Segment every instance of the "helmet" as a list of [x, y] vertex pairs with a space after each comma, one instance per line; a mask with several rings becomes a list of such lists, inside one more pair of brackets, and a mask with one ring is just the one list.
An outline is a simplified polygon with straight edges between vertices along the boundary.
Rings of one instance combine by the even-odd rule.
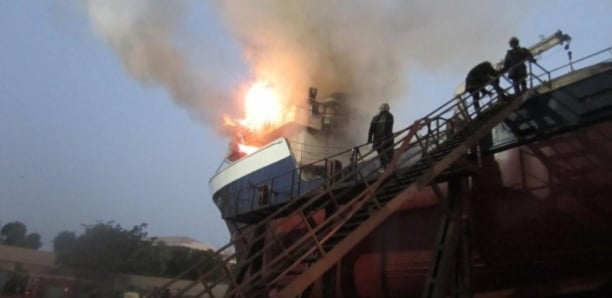
[[519, 43], [519, 39], [516, 37], [511, 37], [509, 41], [510, 46], [511, 45], [515, 44], [518, 45]]
[[380, 111], [389, 111], [390, 109], [390, 107], [388, 103], [383, 103], [379, 108]]

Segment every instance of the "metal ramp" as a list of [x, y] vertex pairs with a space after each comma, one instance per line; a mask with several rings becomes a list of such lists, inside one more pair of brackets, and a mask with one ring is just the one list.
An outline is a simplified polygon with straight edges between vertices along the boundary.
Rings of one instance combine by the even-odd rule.
[[491, 152], [498, 152], [513, 147], [545, 140], [560, 134], [578, 129], [582, 127], [588, 127], [607, 120], [612, 116], [612, 107], [609, 103], [609, 98], [612, 93], [612, 86], [609, 75], [612, 71], [612, 63], [602, 63], [593, 67], [576, 71], [550, 80], [550, 84], [537, 86], [534, 90], [538, 93], [521, 107], [507, 117], [498, 131], [510, 133], [512, 137], [505, 142], [500, 139], [496, 147], [491, 148]]
[[[224, 263], [205, 272], [196, 280], [175, 295], [180, 297], [200, 283], [203, 290], [195, 296], [217, 297], [213, 294], [213, 288], [221, 283], [228, 283], [225, 297], [258, 297], [262, 296], [295, 297], [308, 292], [312, 284], [322, 276], [356, 245], [367, 236], [421, 189], [443, 174], [452, 174], [454, 164], [472, 148], [499, 123], [524, 102], [528, 95], [509, 97], [502, 101], [496, 96], [480, 99], [480, 112], [476, 113], [471, 98], [467, 93], [452, 99], [428, 115], [396, 134], [396, 147], [393, 160], [387, 169], [366, 167], [374, 163], [373, 151], [354, 157], [354, 163], [324, 183], [314, 194], [293, 200], [273, 211], [259, 222], [239, 229], [233, 240], [215, 253]], [[288, 229], [303, 231], [299, 237], [280, 236], [276, 228], [280, 225]], [[197, 264], [160, 288], [160, 292], [201, 264]], [[211, 281], [210, 276], [221, 271], [225, 272], [226, 280]], [[240, 247], [242, 254], [228, 253], [233, 247]], [[151, 293], [150, 297], [158, 293]]]
[[[488, 133], [492, 127], [504, 119], [506, 115], [518, 107], [523, 101], [523, 97], [515, 97], [507, 103], [495, 107], [469, 123], [468, 127], [442, 141], [428, 134], [422, 139], [416, 134], [409, 134], [405, 139], [398, 153], [402, 154], [406, 147], [418, 144], [426, 139], [435, 145], [425, 153], [420, 161], [404, 170], [399, 171], [399, 176], [389, 179], [397, 164], [397, 157], [392, 165], [377, 181], [356, 197], [333, 214], [320, 226], [325, 227], [326, 223], [338, 218], [341, 223], [333, 225], [328, 233], [321, 233], [321, 237], [308, 239], [316, 243], [317, 249], [308, 249], [305, 255], [299, 250], [289, 256], [300, 258], [310, 253], [317, 252], [319, 256], [316, 262], [278, 292], [278, 297], [293, 297], [298, 295], [343, 257], [347, 253], [421, 189], [426, 186], [445, 170], [462, 157], [469, 148], [476, 145], [478, 141]], [[425, 126], [421, 123], [416, 122], [412, 128]], [[268, 285], [273, 284], [278, 278], [269, 279]], [[416, 140], [412, 142], [413, 135]]]
[[[476, 113], [471, 97], [465, 93], [455, 97], [428, 115], [418, 120], [412, 125], [396, 133], [394, 158], [388, 168], [383, 170], [374, 166], [376, 160], [372, 150], [362, 155], [356, 153], [363, 150], [366, 145], [351, 149], [354, 154], [353, 163], [330, 177], [316, 190], [263, 213], [252, 219], [258, 222], [247, 225], [237, 225], [232, 241], [217, 251], [214, 255], [222, 260], [222, 264], [206, 271], [196, 280], [175, 294], [179, 297], [198, 286], [203, 290], [192, 296], [220, 297], [214, 294], [220, 284], [228, 285], [224, 297], [288, 297], [307, 296], [312, 290], [312, 285], [323, 277], [323, 284], [327, 282], [330, 270], [344, 256], [420, 190], [443, 176], [452, 177], [461, 167], [456, 165], [468, 151], [473, 151], [481, 139], [490, 134], [491, 129], [505, 119], [534, 94], [530, 92], [501, 100], [496, 96], [486, 97], [480, 100], [480, 112]], [[147, 297], [154, 295], [171, 286], [173, 282], [202, 265], [196, 264]], [[437, 248], [440, 255], [448, 251], [448, 247], [456, 246], [457, 241], [440, 238], [444, 248]], [[438, 288], [437, 275], [432, 274], [426, 287], [432, 289]], [[223, 271], [225, 279], [212, 279], [213, 274]], [[297, 232], [291, 234], [279, 232], [279, 227], [286, 231]], [[239, 247], [240, 254], [233, 252], [233, 247]], [[540, 80], [543, 85], [550, 81]], [[334, 158], [329, 156], [324, 163]], [[434, 261], [433, 268], [439, 265]]]

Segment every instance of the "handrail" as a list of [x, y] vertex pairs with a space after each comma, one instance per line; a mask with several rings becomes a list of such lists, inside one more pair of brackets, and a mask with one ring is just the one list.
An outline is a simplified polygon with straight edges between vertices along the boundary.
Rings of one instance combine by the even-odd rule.
[[[412, 125], [408, 128], [412, 131], [416, 131], [415, 135], [420, 129], [424, 127], [431, 132], [432, 128], [432, 123], [433, 123], [430, 119], [424, 118], [423, 121], [417, 121], [418, 126]], [[427, 142], [423, 143], [424, 142], [431, 138], [427, 138], [427, 137], [420, 142], [421, 151], [422, 151], [424, 155], [424, 151], [428, 151], [427, 149], [431, 150], [436, 147], [431, 147]], [[436, 130], [443, 126], [449, 127], [448, 121], [443, 121], [443, 125], [437, 124]], [[249, 280], [245, 281], [246, 282], [252, 281], [257, 275], [253, 275], [255, 276], [251, 276]], [[454, 105], [450, 105], [452, 106], [447, 109], [450, 111]], [[438, 118], [441, 119], [446, 119], [440, 115]], [[425, 133], [424, 136], [430, 135], [429, 133]], [[426, 125], [422, 125], [421, 122], [428, 124]], [[455, 105], [459, 104], [459, 102], [455, 102]], [[298, 243], [293, 244], [297, 247]], [[307, 253], [312, 253], [312, 251], [308, 251]], [[259, 257], [257, 256], [253, 256], [252, 258]], [[281, 258], [278, 258], [278, 259], [280, 263]], [[308, 238], [304, 240], [304, 241], [308, 241]], [[397, 155], [395, 159], [399, 158]], [[411, 144], [417, 144], [416, 142]], [[301, 209], [304, 209], [303, 205]], [[273, 265], [272, 263], [268, 265]], [[267, 262], [269, 263], [273, 261]], [[406, 144], [408, 143], [403, 143]], [[300, 243], [303, 244], [305, 243]]]
[[[551, 81], [551, 74], [556, 71], [582, 61], [612, 50], [612, 46], [604, 49], [564, 65], [547, 71], [546, 69], [536, 62], [529, 63], [536, 66], [547, 74], [548, 80], [541, 80], [539, 75], [535, 75], [532, 70], [529, 73], [531, 78], [537, 78], [542, 83]], [[299, 170], [318, 164], [323, 163], [331, 159], [344, 155], [350, 154], [352, 148], [350, 148], [326, 157], [301, 166], [295, 169], [289, 170], [269, 179], [286, 175], [290, 173], [294, 173]], [[437, 113], [442, 114], [449, 111], [449, 107], [452, 107], [456, 98], [455, 96], [422, 118], [429, 118], [433, 116]], [[511, 82], [503, 75], [523, 63], [527, 62], [528, 58], [526, 58], [519, 63], [489, 81], [488, 84], [503, 77], [506, 81]], [[410, 127], [408, 127], [395, 133], [396, 135], [406, 131]], [[362, 148], [368, 145], [370, 143], [366, 143], [356, 146], [358, 148]], [[256, 184], [260, 184], [268, 180], [264, 180], [253, 183]], [[478, 89], [478, 92], [487, 87], [486, 85]]]
[[[227, 244], [216, 251], [213, 255], [213, 257], [221, 257], [223, 264], [227, 264], [237, 257], [237, 253], [233, 252], [225, 255], [223, 252], [231, 248], [240, 241], [250, 240], [251, 241], [256, 241], [266, 236], [265, 235], [252, 239], [247, 239], [245, 238], [247, 234], [253, 231], [261, 226], [266, 224], [265, 220], [257, 224], [249, 226], [247, 231], [241, 233]], [[206, 261], [202, 259], [202, 262], [195, 264], [181, 273], [173, 279], [160, 287], [160, 288], [149, 295], [153, 295], [166, 288], [175, 282], [188, 274], [203, 263]], [[196, 284], [204, 280], [214, 272], [220, 269], [217, 265], [214, 268], [205, 273], [198, 279], [186, 288], [191, 288]], [[274, 217], [281, 213], [286, 209], [290, 208], [296, 201], [290, 201], [289, 203], [272, 214], [268, 217]], [[362, 160], [374, 151], [372, 151], [367, 154], [360, 156], [360, 160]], [[375, 174], [377, 168], [369, 174], [371, 175]], [[214, 287], [217, 283], [213, 283], [210, 287]], [[365, 144], [357, 147], [360, 148], [368, 144]], [[407, 131], [410, 128], [407, 128], [401, 131]], [[249, 259], [259, 256], [257, 254]], [[323, 193], [318, 196], [326, 195]], [[348, 177], [353, 175], [347, 175]]]
[[[233, 240], [228, 244], [223, 247], [216, 252], [215, 251], [215, 255], [219, 255], [222, 256], [221, 252], [233, 246], [238, 240], [242, 240], [244, 233], [237, 238]], [[197, 280], [192, 283], [192, 286], [204, 280], [208, 276], [217, 270], [218, 270], [216, 266], [213, 270], [211, 270], [203, 275]], [[202, 263], [199, 263], [186, 270], [175, 279], [175, 280], [187, 274]], [[232, 259], [236, 258], [237, 254], [233, 252], [232, 254], [224, 257], [223, 260], [225, 264]], [[253, 230], [260, 226], [260, 225], [265, 224], [265, 221], [258, 224], [251, 226], [249, 230]], [[162, 286], [161, 289], [165, 288], [171, 284], [174, 280]], [[249, 258], [252, 259], [258, 257], [259, 253]], [[414, 127], [410, 125], [410, 127], [402, 131], [404, 131]], [[280, 213], [281, 209], [280, 209], [275, 213]], [[257, 241], [257, 239], [253, 239], [250, 241]], [[214, 286], [214, 284], [210, 286]], [[286, 205], [289, 206], [290, 204]]]
[[[380, 176], [372, 186], [372, 188], [365, 189], [359, 196], [357, 204], [344, 204], [331, 215], [326, 216], [325, 220], [313, 228], [309, 228], [309, 233], [285, 249], [283, 253], [278, 255], [267, 262], [269, 266], [279, 265], [281, 267], [286, 267], [280, 275], [275, 279], [269, 282], [273, 283], [308, 255], [317, 251], [324, 256], [325, 252], [322, 249], [322, 245], [356, 213], [367, 201], [369, 193], [367, 189], [377, 189], [390, 176], [394, 169], [387, 169], [384, 174]], [[304, 247], [311, 241], [318, 245], [313, 246], [299, 257], [289, 266], [285, 266], [282, 262], [289, 251], [299, 251], [299, 249]], [[408, 148], [412, 137], [416, 135], [417, 130], [422, 126], [421, 119], [411, 126], [412, 128], [406, 137], [404, 137], [399, 152], [400, 154]], [[249, 285], [259, 278], [263, 278], [264, 271], [252, 275], [247, 279], [242, 282]], [[395, 166], [399, 155], [395, 155], [394, 162], [390, 163], [391, 168]], [[304, 224], [310, 227], [308, 221], [306, 223], [302, 212], [302, 222], [296, 225]], [[323, 232], [323, 236], [317, 236], [317, 232]], [[271, 242], [268, 246], [275, 245]], [[300, 208], [301, 213], [304, 208]], [[261, 251], [265, 251], [265, 246]]]
[[[571, 61], [568, 63], [552, 69], [548, 72], [552, 73], [557, 71], [568, 67], [572, 68], [574, 64], [584, 61], [585, 61], [596, 56], [598, 56], [606, 52], [610, 52], [611, 57], [609, 58], [612, 58], [612, 46], [607, 48], [606, 48], [596, 52], [583, 57], [576, 60]], [[605, 61], [607, 60], [603, 60], [600, 62]]]
[[[399, 166], [411, 160], [412, 156], [423, 156], [439, 147], [441, 139], [455, 132], [456, 112], [460, 106], [465, 106], [468, 118], [462, 120], [468, 122], [477, 116], [473, 106], [474, 101], [468, 102], [472, 95], [464, 93], [454, 97], [413, 124], [397, 132], [396, 135], [408, 134], [395, 143], [394, 147], [401, 142], [400, 149], [394, 157], [392, 164], [388, 170], [376, 180], [374, 190], [381, 184], [377, 182], [387, 177]], [[236, 252], [226, 254], [224, 253], [240, 241], [256, 241], [264, 239], [267, 234], [248, 238], [254, 230], [268, 225], [269, 219], [278, 217], [282, 213], [297, 207], [300, 212], [313, 205], [320, 199], [329, 194], [330, 188], [322, 188], [307, 201], [292, 200], [272, 213], [259, 223], [248, 226], [245, 231], [238, 234], [228, 243], [214, 253], [212, 257], [220, 257], [223, 262], [200, 276], [191, 286], [204, 281], [212, 274], [223, 267], [227, 277], [235, 282], [233, 274], [227, 267], [230, 262], [238, 257]], [[302, 240], [294, 242], [287, 250], [291, 250], [308, 243], [312, 240], [319, 243], [323, 243], [333, 234], [333, 230], [341, 226], [354, 212], [346, 214], [337, 211], [334, 217], [317, 225], [312, 233]], [[362, 197], [356, 197], [353, 205], [346, 204], [341, 210], [357, 211], [359, 208], [355, 206], [362, 206], [368, 200]], [[309, 165], [322, 162], [326, 162], [332, 158], [364, 147], [368, 144], [363, 144], [311, 163]], [[164, 289], [202, 264], [202, 261], [189, 268], [171, 281], [163, 285], [160, 290]], [[246, 263], [263, 255], [265, 248], [271, 248], [276, 242], [266, 243], [265, 247], [248, 258], [239, 258]], [[340, 223], [330, 231], [326, 231], [323, 235], [317, 236], [317, 231], [323, 231], [327, 224], [332, 223], [334, 218], [341, 218]], [[484, 103], [481, 109], [490, 108], [499, 100], [499, 96], [490, 95], [488, 101], [481, 99]], [[357, 172], [361, 175], [359, 166], [350, 173], [339, 179], [340, 182], [349, 182]], [[375, 150], [371, 150], [366, 155], [357, 157], [358, 165], [374, 161], [364, 159]], [[362, 178], [362, 182], [367, 184], [368, 178], [376, 175], [377, 167]], [[250, 275], [246, 281], [257, 281], [256, 276], [262, 276], [262, 271]], [[401, 160], [403, 152], [409, 152], [409, 148], [417, 148], [416, 152], [412, 152], [410, 156], [406, 156]], [[282, 245], [282, 240], [272, 231], [268, 231], [278, 242]], [[300, 174], [304, 166], [286, 173]], [[280, 260], [288, 255], [286, 252], [274, 259]], [[498, 78], [502, 78], [506, 80], [505, 73], [501, 73]], [[310, 223], [301, 220], [296, 225]], [[308, 253], [314, 252], [316, 248], [309, 248]], [[368, 196], [364, 196], [376, 200], [375, 195]], [[209, 287], [213, 287], [219, 283], [213, 282]], [[411, 142], [412, 136], [416, 137], [416, 141]], [[205, 286], [209, 290], [208, 283], [204, 282]], [[539, 68], [544, 69], [541, 65], [536, 64]], [[245, 294], [238, 292], [239, 297]], [[544, 82], [537, 76], [539, 82]], [[530, 69], [530, 75], [534, 76]], [[278, 260], [277, 264], [283, 264]]]

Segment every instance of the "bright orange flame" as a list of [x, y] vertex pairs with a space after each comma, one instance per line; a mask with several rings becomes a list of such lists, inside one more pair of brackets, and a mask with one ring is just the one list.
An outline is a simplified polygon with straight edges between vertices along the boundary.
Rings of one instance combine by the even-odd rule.
[[234, 120], [228, 115], [223, 115], [224, 125], [227, 126], [233, 127], [238, 126], [238, 122], [237, 124], [235, 120]]
[[247, 155], [252, 153], [259, 149], [258, 147], [248, 145], [244, 144], [238, 144], [238, 150], [243, 153], [247, 154]]
[[283, 119], [283, 110], [279, 98], [278, 92], [269, 84], [261, 82], [257, 82], [250, 87], [245, 95], [245, 115], [243, 119], [232, 119], [229, 115], [224, 115], [223, 119], [225, 127], [230, 127], [233, 132], [234, 136], [230, 145], [230, 151], [228, 156], [234, 156], [231, 158], [236, 159], [254, 152], [259, 148], [253, 145], [259, 144], [261, 140], [258, 139], [258, 135], [264, 134], [267, 129], [273, 128], [279, 125]]
[[246, 95], [245, 102], [245, 119], [240, 123], [252, 130], [260, 130], [276, 123], [280, 121], [282, 117], [282, 110], [278, 94], [269, 84], [259, 82], [250, 87]]

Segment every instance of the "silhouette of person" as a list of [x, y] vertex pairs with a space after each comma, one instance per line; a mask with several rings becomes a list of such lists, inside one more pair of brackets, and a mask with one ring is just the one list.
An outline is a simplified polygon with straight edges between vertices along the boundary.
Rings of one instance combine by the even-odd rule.
[[498, 96], [503, 97], [504, 93], [499, 84], [498, 73], [490, 62], [484, 61], [471, 69], [468, 73], [465, 80], [465, 91], [469, 93], [472, 97], [477, 116], [480, 112], [480, 105], [479, 101], [482, 96], [491, 95], [490, 92], [485, 89], [485, 86], [490, 83], [493, 87], [498, 95]]
[[379, 113], [375, 116], [373, 118], [371, 122], [368, 134], [368, 143], [373, 142], [373, 147], [378, 153], [381, 165], [386, 168], [393, 158], [393, 146], [394, 142], [393, 133], [393, 126], [394, 120], [393, 115], [389, 112], [390, 108], [387, 103], [383, 103], [379, 109]]
[[523, 47], [520, 47], [518, 38], [512, 37], [509, 41], [510, 49], [508, 50], [504, 60], [504, 64], [502, 72], [508, 71], [508, 77], [512, 80], [515, 94], [521, 94], [527, 90], [527, 84], [526, 80], [527, 76], [527, 69], [524, 62], [527, 61], [534, 63], [535, 59], [529, 50]]

